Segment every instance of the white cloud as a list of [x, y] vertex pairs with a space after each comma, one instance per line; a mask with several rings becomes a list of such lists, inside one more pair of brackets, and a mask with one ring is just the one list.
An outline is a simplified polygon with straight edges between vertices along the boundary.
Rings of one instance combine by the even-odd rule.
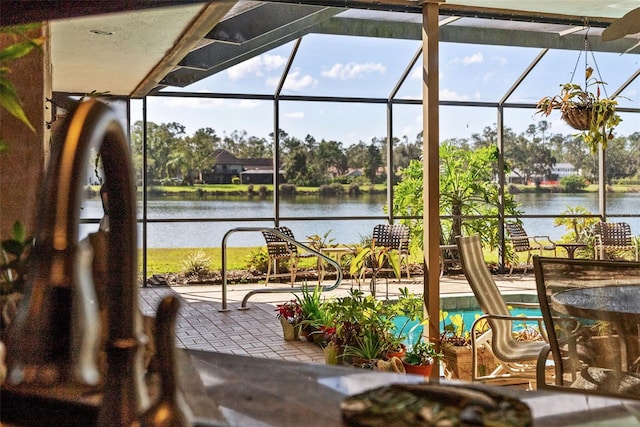
[[254, 57], [239, 64], [234, 66], [227, 70], [228, 77], [232, 80], [238, 80], [245, 77], [249, 75], [254, 75], [261, 76], [262, 74], [261, 67], [262, 69], [262, 61], [259, 55], [258, 57]]
[[439, 93], [439, 95], [440, 99], [458, 101], [465, 101], [470, 99], [467, 95], [462, 95], [456, 92], [457, 91], [452, 91], [448, 89], [441, 89]]
[[309, 75], [301, 75], [299, 71], [295, 71], [289, 73], [285, 81], [284, 89], [294, 91], [299, 91], [309, 87], [315, 87], [318, 82]]
[[251, 109], [255, 108], [260, 105], [260, 101], [256, 100], [239, 100], [241, 101], [227, 103], [227, 105], [229, 105], [232, 107], [236, 107], [242, 109]]
[[287, 60], [284, 56], [278, 55], [274, 55], [266, 54], [259, 57], [263, 59], [263, 62], [266, 69], [270, 71], [275, 70], [282, 67], [286, 64]]
[[347, 64], [336, 63], [328, 70], [322, 72], [322, 76], [330, 78], [335, 78], [343, 80], [360, 77], [360, 76], [376, 72], [382, 74], [386, 73], [386, 67], [379, 63], [367, 63], [359, 64], [352, 62]]
[[265, 72], [273, 71], [283, 66], [286, 62], [286, 58], [279, 55], [271, 55], [265, 54], [252, 58], [230, 68], [227, 72], [228, 77], [232, 80], [238, 80], [250, 75], [257, 76], [263, 76]]
[[202, 109], [213, 108], [218, 107], [225, 104], [225, 100], [221, 99], [197, 98], [188, 98], [177, 97], [173, 98], [162, 98], [162, 107], [175, 108], [179, 107], [182, 108], [191, 108]]
[[225, 108], [252, 109], [260, 105], [260, 102], [256, 100], [231, 100], [219, 99], [197, 98], [164, 98], [162, 101], [162, 106], [169, 108], [178, 108], [207, 109], [224, 107]]
[[503, 66], [508, 64], [508, 59], [500, 56], [501, 57], [496, 57], [495, 60], [498, 64], [499, 65]]
[[477, 53], [459, 58], [452, 59], [449, 63], [452, 64], [461, 64], [465, 66], [467, 66], [473, 64], [483, 63], [484, 61], [484, 57], [482, 53], [481, 52], [477, 52]]
[[302, 112], [291, 112], [293, 113], [289, 113], [285, 114], [285, 117], [293, 119], [303, 119], [305, 116], [306, 115]]
[[489, 71], [483, 75], [482, 80], [485, 82], [494, 81], [497, 75], [498, 74], [494, 71]]
[[402, 134], [400, 135], [409, 137], [410, 139], [418, 133], [418, 132], [415, 131], [415, 127], [410, 125], [406, 125], [402, 130]]
[[[301, 75], [299, 71], [293, 71], [288, 74], [283, 89], [288, 90], [295, 92], [300, 91], [306, 88], [311, 87], [315, 87], [318, 81], [309, 75]], [[280, 77], [271, 77], [266, 80], [267, 87], [274, 88], [278, 85], [280, 81]]]
[[468, 65], [476, 63], [480, 63], [484, 62], [484, 58], [482, 53], [478, 52], [470, 56], [465, 56], [462, 60], [463, 65]]

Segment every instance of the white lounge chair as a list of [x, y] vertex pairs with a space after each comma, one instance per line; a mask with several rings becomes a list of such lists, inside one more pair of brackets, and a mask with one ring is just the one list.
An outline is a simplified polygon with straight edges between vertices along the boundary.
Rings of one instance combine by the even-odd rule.
[[[542, 316], [512, 316], [509, 306], [517, 306], [536, 307], [538, 304], [514, 303], [506, 304], [484, 260], [481, 243], [479, 235], [473, 236], [456, 238], [463, 272], [468, 281], [484, 315], [474, 322], [471, 329], [472, 351], [472, 381], [511, 383], [516, 379], [528, 382], [531, 388], [535, 387], [536, 375], [536, 365], [539, 354], [546, 345], [546, 341], [516, 341], [513, 332], [513, 323], [533, 322], [538, 328], [543, 337], [546, 337]], [[483, 346], [489, 349], [498, 363], [498, 367], [493, 371], [485, 375], [481, 375], [478, 368], [478, 349]], [[477, 330], [483, 319], [489, 323], [489, 329], [479, 335]]]

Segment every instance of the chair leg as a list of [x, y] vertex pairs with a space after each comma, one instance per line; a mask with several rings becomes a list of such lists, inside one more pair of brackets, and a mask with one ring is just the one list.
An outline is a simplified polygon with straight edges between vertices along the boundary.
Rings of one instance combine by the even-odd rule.
[[291, 277], [291, 287], [294, 287], [295, 279], [296, 281], [297, 269], [297, 264], [298, 260], [297, 257], [293, 257], [290, 259]]
[[277, 271], [277, 260], [269, 260], [268, 263], [268, 268], [266, 276], [265, 286], [269, 285], [268, 284], [271, 272], [272, 262], [274, 266], [274, 271], [278, 272]]
[[[408, 259], [408, 255], [407, 257], [406, 255], [401, 258], [404, 259], [404, 262], [406, 270], [407, 275], [407, 279], [411, 279], [410, 273], [410, 269]], [[402, 261], [401, 264], [402, 266]]]

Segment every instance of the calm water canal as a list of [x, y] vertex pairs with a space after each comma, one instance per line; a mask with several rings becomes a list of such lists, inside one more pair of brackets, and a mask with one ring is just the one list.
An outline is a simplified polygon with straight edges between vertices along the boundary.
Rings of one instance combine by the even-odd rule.
[[[148, 206], [148, 218], [152, 220], [175, 219], [191, 219], [232, 218], [224, 222], [199, 222], [149, 223], [147, 230], [149, 248], [176, 247], [221, 247], [224, 233], [233, 228], [271, 226], [271, 221], [261, 223], [242, 221], [242, 218], [261, 217], [270, 218], [273, 211], [273, 201], [267, 200], [228, 199], [212, 199], [206, 200], [174, 200], [170, 199], [150, 200]], [[298, 197], [294, 200], [283, 200], [280, 205], [281, 217], [301, 217], [384, 216], [383, 208], [385, 196], [367, 196], [351, 198], [332, 198]], [[336, 221], [320, 220], [282, 221], [282, 225], [290, 226], [298, 240], [304, 240], [308, 236], [316, 234], [323, 235], [330, 230], [329, 239], [333, 238], [335, 243], [357, 243], [370, 234], [375, 224], [385, 222], [383, 218], [371, 220], [346, 220]], [[515, 196], [522, 212], [527, 215], [557, 215], [571, 207], [581, 206], [594, 213], [598, 211], [598, 198], [596, 193], [581, 194], [523, 194]], [[640, 214], [640, 193], [608, 194], [608, 214]], [[523, 222], [529, 234], [547, 235], [557, 240], [565, 232], [565, 228], [553, 226], [553, 218], [524, 218]], [[228, 246], [261, 246], [264, 242], [260, 233], [234, 233], [228, 240]], [[83, 203], [81, 218], [100, 218], [103, 212], [98, 199], [90, 199]], [[640, 218], [624, 218], [632, 227], [633, 234], [640, 234]], [[86, 224], [81, 226], [81, 236], [97, 229], [97, 224]]]

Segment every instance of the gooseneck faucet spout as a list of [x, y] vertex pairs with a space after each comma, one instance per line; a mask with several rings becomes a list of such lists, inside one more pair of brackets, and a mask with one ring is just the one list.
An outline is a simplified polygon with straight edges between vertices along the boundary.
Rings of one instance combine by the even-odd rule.
[[[93, 283], [79, 283], [74, 272], [77, 254], [80, 205], [82, 197], [82, 185], [92, 148], [99, 151], [110, 192], [110, 231], [108, 235], [107, 278], [108, 300], [107, 304], [108, 336], [106, 345], [107, 365], [105, 378], [102, 382], [102, 402], [99, 406], [97, 420], [98, 425], [130, 425], [143, 410], [148, 398], [138, 350], [144, 339], [137, 320], [137, 250], [134, 176], [126, 136], [115, 113], [103, 102], [93, 99], [79, 104], [66, 124], [61, 140], [57, 141], [48, 169], [47, 179], [42, 186], [35, 243], [30, 256], [25, 297], [8, 333], [7, 344], [8, 383], [4, 390], [19, 394], [27, 390], [33, 390], [52, 399], [64, 398], [64, 394], [84, 396], [101, 382], [97, 372], [95, 354], [100, 335], [97, 301]], [[3, 411], [7, 408], [3, 398]]]

